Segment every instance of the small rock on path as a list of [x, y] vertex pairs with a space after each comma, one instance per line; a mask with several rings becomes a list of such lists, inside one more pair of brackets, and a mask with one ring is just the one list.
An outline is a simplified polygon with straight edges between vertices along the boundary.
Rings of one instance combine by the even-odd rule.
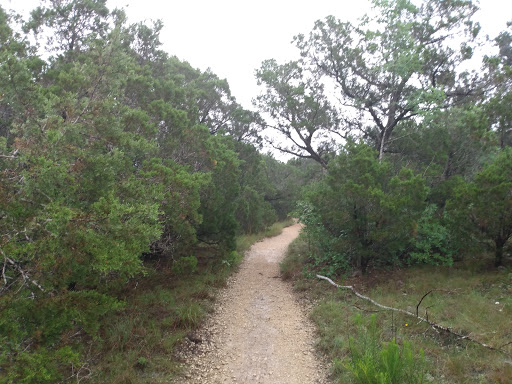
[[241, 265], [240, 270], [228, 281], [228, 288], [222, 291], [215, 312], [196, 335], [200, 343], [190, 341], [180, 352], [188, 365], [183, 377], [179, 378], [175, 383], [195, 384], [248, 383], [269, 384], [320, 384], [327, 383], [327, 367], [315, 356], [314, 345], [315, 330], [294, 295], [291, 286], [279, 278], [279, 263], [283, 258], [290, 242], [298, 236], [300, 225], [296, 224], [283, 230], [281, 235], [258, 242], [251, 247]]

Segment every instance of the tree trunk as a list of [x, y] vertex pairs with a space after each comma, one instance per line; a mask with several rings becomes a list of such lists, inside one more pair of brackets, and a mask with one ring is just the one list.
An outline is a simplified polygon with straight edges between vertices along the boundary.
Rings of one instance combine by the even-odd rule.
[[386, 131], [385, 129], [382, 133], [380, 140], [379, 147], [379, 153], [378, 157], [379, 163], [382, 162], [383, 158], [385, 144], [386, 138]]
[[496, 239], [495, 240], [495, 267], [497, 267], [502, 266], [503, 260], [503, 251], [507, 240], [500, 237]]

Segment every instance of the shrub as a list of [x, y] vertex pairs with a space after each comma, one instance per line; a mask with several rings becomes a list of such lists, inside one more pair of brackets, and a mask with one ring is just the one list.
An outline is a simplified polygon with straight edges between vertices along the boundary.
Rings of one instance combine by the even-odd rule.
[[367, 325], [362, 321], [362, 317], [358, 315], [355, 319], [359, 326], [359, 331], [355, 338], [350, 337], [350, 362], [346, 365], [347, 369], [351, 372], [356, 383], [365, 384], [415, 384], [424, 382], [424, 356], [422, 349], [418, 358], [415, 356], [410, 343], [404, 340], [401, 348], [398, 344], [395, 339], [385, 344], [381, 343], [377, 333], [376, 316], [372, 315]]
[[410, 262], [416, 262], [434, 265], [452, 265], [453, 261], [453, 256], [456, 251], [456, 247], [451, 238], [451, 234], [447, 226], [443, 223], [441, 218], [437, 215], [437, 206], [431, 203], [425, 210], [418, 223], [416, 235], [414, 242], [413, 250], [410, 254]]
[[504, 259], [504, 252], [508, 242], [512, 235], [512, 176], [512, 148], [507, 148], [498, 154], [494, 160], [485, 165], [483, 169], [476, 174], [473, 182], [459, 183], [454, 190], [454, 196], [447, 204], [447, 209], [452, 219], [454, 232], [469, 242], [476, 239], [493, 244], [495, 256], [495, 266], [502, 266]]
[[389, 163], [378, 161], [376, 152], [366, 145], [348, 142], [342, 152], [329, 164], [329, 172], [325, 180], [308, 190], [305, 195], [306, 203], [300, 213], [300, 217], [307, 225], [307, 230], [316, 244], [321, 248], [322, 253], [331, 255], [333, 261], [342, 266], [347, 263], [360, 269], [364, 273], [370, 265], [393, 265], [401, 263], [410, 248], [417, 222], [425, 208], [425, 199], [428, 192], [422, 177], [413, 175], [411, 170], [404, 168], [394, 177]]
[[195, 272], [197, 268], [197, 264], [198, 262], [196, 257], [194, 256], [189, 256], [187, 257], [182, 257], [174, 262], [172, 269], [173, 272], [178, 275], [189, 275]]

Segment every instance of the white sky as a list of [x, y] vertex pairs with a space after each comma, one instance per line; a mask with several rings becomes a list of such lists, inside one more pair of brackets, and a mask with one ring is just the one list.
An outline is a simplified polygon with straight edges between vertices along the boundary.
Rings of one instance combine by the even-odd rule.
[[[244, 107], [252, 109], [251, 101], [258, 93], [254, 72], [260, 65], [263, 60], [273, 58], [281, 62], [297, 58], [298, 52], [291, 42], [294, 35], [301, 33], [308, 34], [317, 20], [331, 14], [341, 19], [354, 21], [369, 10], [369, 0], [262, 0], [256, 1], [238, 0], [108, 0], [107, 4], [111, 10], [116, 7], [125, 7], [130, 22], [160, 19], [165, 23], [160, 37], [164, 44], [163, 49], [167, 52], [189, 62], [192, 66], [204, 70], [210, 67], [215, 74], [228, 80], [232, 93]], [[483, 25], [483, 33], [493, 37], [500, 31], [506, 28], [506, 21], [512, 21], [512, 0], [480, 0], [480, 11], [476, 18]], [[2, 7], [15, 10], [26, 15], [39, 4], [39, 0], [0, 0]]]

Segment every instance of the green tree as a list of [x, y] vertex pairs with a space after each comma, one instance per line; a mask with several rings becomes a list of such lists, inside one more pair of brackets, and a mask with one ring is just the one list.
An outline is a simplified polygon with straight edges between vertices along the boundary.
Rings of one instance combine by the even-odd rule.
[[466, 240], [471, 240], [471, 236], [476, 236], [482, 240], [492, 242], [494, 246], [495, 260], [495, 265], [500, 266], [503, 262], [503, 254], [507, 243], [512, 235], [512, 149], [509, 147], [499, 152], [494, 160], [485, 165], [483, 169], [475, 176], [474, 181], [460, 184], [454, 191], [454, 198], [448, 202], [447, 210], [453, 217], [453, 224], [462, 235], [465, 229]]
[[240, 172], [239, 165], [239, 161], [235, 152], [229, 148], [229, 140], [221, 137], [212, 136], [208, 142], [210, 146], [209, 151], [210, 158], [213, 168], [210, 181], [201, 191], [201, 205], [198, 212], [203, 216], [203, 220], [197, 231], [198, 239], [208, 244], [215, 244], [220, 246], [224, 250], [235, 250], [235, 238], [238, 226], [235, 216], [237, 206], [237, 202], [240, 192], [240, 186], [238, 182]]
[[499, 55], [492, 57], [486, 57], [485, 63], [489, 71], [489, 81], [491, 82], [490, 99], [483, 105], [490, 118], [492, 129], [496, 132], [498, 141], [500, 148], [508, 146], [512, 146], [512, 113], [510, 107], [512, 100], [512, 22], [508, 23], [509, 30], [501, 32], [495, 41], [499, 49]]
[[444, 185], [454, 176], [473, 177], [487, 157], [489, 152], [495, 145], [494, 135], [489, 132], [489, 120], [482, 106], [468, 105], [451, 107], [446, 110], [437, 110], [425, 115], [421, 122], [417, 123], [412, 121], [403, 124], [396, 129], [396, 133], [401, 139], [388, 143], [387, 158], [397, 170], [406, 165], [425, 176], [427, 182], [432, 189], [429, 198], [441, 207], [449, 196], [443, 194]]
[[240, 161], [240, 170], [239, 183], [241, 190], [238, 202], [236, 217], [242, 232], [247, 233], [259, 232], [275, 222], [277, 218], [275, 210], [269, 201], [269, 197], [273, 194], [273, 188], [268, 177], [266, 170], [266, 163], [263, 156], [250, 144], [235, 142], [235, 148]]
[[67, 60], [72, 60], [74, 53], [87, 49], [92, 41], [106, 38], [109, 28], [109, 24], [107, 19], [110, 13], [106, 5], [107, 0], [43, 0], [42, 3], [48, 6], [40, 6], [32, 11], [30, 21], [24, 25], [24, 30], [27, 32], [32, 31], [36, 36], [43, 34], [48, 39], [45, 48], [46, 51], [53, 51], [67, 56]]
[[306, 196], [308, 215], [315, 217], [329, 239], [325, 240], [333, 252], [343, 255], [353, 267], [360, 268], [364, 274], [370, 265], [392, 265], [399, 264], [405, 260], [415, 235], [418, 221], [425, 207], [425, 200], [427, 189], [421, 176], [414, 176], [411, 170], [403, 168], [397, 176], [393, 176], [389, 162], [379, 162], [375, 151], [366, 145], [349, 142], [330, 164], [328, 174], [320, 186], [313, 189]]
[[319, 163], [311, 159], [295, 158], [289, 160], [285, 163], [275, 159], [270, 153], [263, 157], [266, 164], [265, 170], [270, 187], [270, 190], [265, 198], [272, 206], [281, 221], [292, 215], [296, 207], [297, 203], [301, 198], [302, 189], [313, 182], [318, 181], [324, 176], [325, 170]]
[[[479, 27], [470, 20], [477, 8], [469, 1], [447, 0], [426, 0], [418, 7], [408, 0], [383, 1], [373, 0], [374, 16], [365, 16], [357, 26], [347, 22], [341, 22], [331, 15], [322, 21], [318, 21], [309, 36], [299, 35], [296, 39], [297, 45], [314, 72], [333, 82], [341, 105], [350, 113], [361, 117], [361, 123], [353, 128], [360, 128], [368, 137], [373, 137], [381, 161], [390, 141], [397, 139], [394, 133], [399, 125], [425, 111], [456, 103], [472, 92], [472, 80], [468, 73], [462, 73], [457, 79], [456, 67], [472, 55], [471, 41], [477, 35]], [[454, 34], [461, 40], [460, 49], [454, 49]]]
[[266, 92], [257, 97], [255, 104], [268, 118], [262, 127], [265, 129], [269, 128], [279, 133], [280, 138], [276, 139], [270, 136], [266, 139], [274, 148], [282, 152], [302, 158], [311, 158], [326, 168], [330, 156], [334, 153], [335, 143], [331, 135], [340, 135], [339, 120], [336, 110], [331, 106], [323, 91], [323, 86], [313, 78], [309, 78], [303, 74], [304, 70], [299, 62], [290, 62], [279, 66], [275, 60], [266, 60], [256, 74], [259, 84], [265, 86]]

